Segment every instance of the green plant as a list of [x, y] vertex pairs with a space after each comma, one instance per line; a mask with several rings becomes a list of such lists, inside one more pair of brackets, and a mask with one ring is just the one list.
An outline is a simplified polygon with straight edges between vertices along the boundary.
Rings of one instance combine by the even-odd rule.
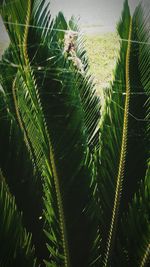
[[[88, 73], [88, 62], [83, 43], [82, 37], [78, 36], [75, 49], [70, 54], [64, 50], [66, 39], [65, 33], [73, 34], [70, 30], [77, 32], [78, 28], [73, 17], [68, 24], [61, 12], [54, 20], [51, 19], [49, 3], [41, 0], [4, 1], [1, 7], [1, 13], [10, 38], [10, 45], [3, 55], [0, 66], [0, 80], [2, 88], [0, 94], [1, 115], [0, 120], [0, 145], [1, 149], [0, 158], [0, 167], [2, 171], [0, 178], [0, 243], [10, 244], [0, 251], [0, 266], [50, 266], [54, 267], [123, 266], [139, 266], [143, 267], [148, 265], [150, 253], [150, 226], [149, 222], [150, 206], [149, 133], [149, 99], [150, 50], [147, 44], [149, 39], [148, 21], [149, 15], [148, 11], [149, 5], [140, 4], [131, 18], [127, 1], [125, 1], [122, 17], [118, 25], [118, 32], [121, 39], [120, 55], [114, 75], [114, 81], [105, 92], [105, 103], [100, 116], [100, 99], [96, 96], [93, 82]], [[84, 71], [78, 67], [82, 64]]]

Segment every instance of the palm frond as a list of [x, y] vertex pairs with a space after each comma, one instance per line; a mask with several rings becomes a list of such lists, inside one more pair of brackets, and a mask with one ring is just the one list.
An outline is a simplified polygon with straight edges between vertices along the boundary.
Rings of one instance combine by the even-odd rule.
[[[85, 83], [83, 78], [62, 53], [62, 50], [58, 46], [61, 39], [60, 33], [54, 36], [50, 27], [49, 32], [51, 34], [50, 43], [46, 46], [44, 32], [37, 32], [34, 36], [39, 35], [45, 46], [39, 53], [46, 51], [46, 59], [56, 56], [46, 63], [44, 72], [40, 71], [37, 75], [32, 64], [39, 60], [39, 55], [34, 52], [34, 59], [29, 57], [30, 53], [27, 45], [31, 30], [33, 35], [33, 29], [27, 28], [34, 20], [35, 27], [39, 23], [47, 26], [49, 22], [48, 12], [43, 1], [39, 4], [41, 15], [39, 20], [35, 20], [35, 15], [31, 11], [30, 1], [28, 1], [27, 15], [24, 23], [26, 26], [24, 30], [23, 47], [19, 52], [22, 56], [19, 58], [20, 62], [14, 82], [14, 88], [15, 102], [18, 120], [21, 128], [26, 137], [25, 140], [30, 153], [35, 155], [36, 165], [43, 177], [44, 204], [45, 206], [44, 213], [46, 221], [45, 231], [48, 238], [47, 244], [50, 254], [49, 264], [64, 266], [88, 266], [89, 258], [85, 256], [90, 254], [97, 230], [90, 236], [91, 223], [92, 219], [87, 212], [92, 196], [90, 187], [92, 176], [91, 164], [88, 150], [88, 136], [84, 120], [84, 112], [82, 105], [79, 89]], [[60, 13], [54, 24], [64, 28], [64, 21]], [[55, 40], [58, 40], [57, 50], [53, 48]], [[56, 60], [59, 55], [61, 59]], [[34, 5], [33, 10], [35, 11]]]
[[149, 136], [150, 126], [150, 83], [149, 79], [150, 69], [150, 65], [149, 61], [150, 57], [150, 51], [149, 47], [150, 37], [149, 27], [150, 11], [150, 6], [149, 1], [144, 1], [140, 3], [140, 4], [137, 8], [134, 14], [137, 35], [137, 39], [139, 43], [139, 60], [140, 64], [139, 65], [139, 69], [141, 80], [142, 85], [147, 96], [146, 106], [147, 110], [145, 119], [147, 120], [148, 130], [148, 134]]
[[[149, 150], [150, 146], [149, 131], [149, 89], [148, 87], [149, 79], [147, 75], [149, 71], [149, 60], [148, 62], [149, 49], [147, 42], [149, 37], [149, 33], [147, 29], [149, 12], [150, 5], [147, 2], [146, 9], [142, 3], [137, 8], [133, 16], [132, 40], [133, 40], [131, 52], [132, 54], [132, 60], [130, 64], [130, 81], [133, 94], [131, 95], [130, 106], [130, 112], [132, 116], [129, 121], [130, 132], [128, 150], [126, 178], [126, 186], [124, 192], [124, 200], [130, 204], [124, 206], [124, 211], [129, 205], [128, 214], [124, 215], [122, 221], [121, 231], [119, 235], [122, 245], [118, 244], [118, 248], [122, 247], [122, 252], [117, 250], [116, 255], [121, 255], [119, 260], [116, 256], [115, 262], [115, 266], [120, 266], [124, 260], [124, 266], [147, 266], [149, 259], [149, 245], [150, 241], [149, 230], [149, 180], [150, 175], [149, 168], [149, 164], [147, 170], [147, 162], [149, 162]], [[132, 242], [132, 248], [129, 244], [129, 240], [134, 240], [134, 245]], [[145, 176], [145, 180], [140, 179]], [[134, 248], [134, 257], [133, 254], [133, 246]], [[134, 161], [131, 162], [134, 156]]]
[[6, 266], [13, 266], [11, 267], [18, 266], [37, 266], [34, 254], [35, 252], [31, 242], [32, 237], [24, 228], [22, 224], [22, 214], [18, 210], [16, 206], [14, 197], [10, 193], [7, 185], [3, 176], [0, 171], [0, 244], [1, 248], [0, 253], [0, 265], [5, 267]]
[[69, 26], [71, 30], [75, 31], [76, 35], [75, 46], [76, 54], [77, 58], [79, 58], [82, 64], [84, 71], [83, 79], [81, 75], [80, 74], [79, 79], [80, 83], [78, 87], [79, 89], [82, 105], [84, 113], [84, 120], [88, 135], [88, 143], [90, 148], [94, 150], [96, 147], [98, 150], [99, 142], [99, 133], [100, 111], [100, 100], [96, 92], [95, 85], [92, 77], [89, 73], [89, 67], [87, 53], [85, 47], [85, 40], [82, 33], [80, 33], [80, 29], [75, 18], [73, 16], [69, 21]]
[[[139, 70], [139, 55], [138, 44], [131, 41], [135, 39], [135, 20], [131, 18], [127, 1], [124, 4], [124, 9], [120, 23], [118, 25], [118, 32], [122, 41], [121, 40], [120, 54], [114, 75], [114, 80], [110, 88], [106, 94], [106, 101], [101, 128], [101, 147], [98, 165], [98, 194], [97, 198], [100, 206], [100, 230], [102, 237], [102, 244], [101, 250], [103, 255], [102, 260], [104, 267], [114, 263], [114, 259], [118, 256], [115, 252], [115, 244], [119, 229], [122, 212], [126, 210], [136, 191], [138, 189], [141, 177], [145, 177], [148, 155], [148, 151], [146, 146], [148, 139], [146, 139], [146, 124], [144, 114], [146, 114], [146, 110], [144, 105], [148, 99], [143, 93], [143, 97], [139, 96], [138, 92], [144, 90], [141, 84], [140, 76], [138, 76]], [[141, 120], [137, 118], [143, 118]]]
[[[130, 58], [129, 71], [130, 75], [129, 75], [131, 91], [130, 99], [129, 116], [128, 139], [127, 153], [126, 160], [126, 165], [125, 178], [124, 189], [122, 199], [122, 210], [125, 211], [128, 206], [127, 203], [132, 199], [134, 194], [138, 190], [141, 179], [141, 177], [145, 177], [146, 172], [147, 168], [147, 161], [149, 157], [149, 149], [150, 145], [149, 140], [149, 135], [147, 131], [148, 125], [149, 124], [147, 119], [148, 105], [145, 104], [148, 102], [148, 93], [147, 95], [143, 82], [142, 84], [141, 64], [143, 64], [141, 58], [141, 42], [138, 36], [138, 31], [144, 27], [144, 23], [141, 25], [137, 22], [140, 17], [140, 14], [137, 15], [137, 10], [133, 16], [132, 23], [131, 50]], [[145, 71], [149, 70], [148, 69], [148, 65], [145, 65]]]
[[[120, 55], [116, 68], [114, 81], [108, 93], [106, 107], [103, 116], [103, 122], [101, 126], [101, 146], [98, 167], [98, 202], [100, 206], [99, 222], [100, 224], [100, 231], [102, 238], [101, 246], [102, 260], [101, 264], [108, 266], [111, 260], [111, 254], [113, 249], [117, 227], [118, 214], [120, 203], [120, 198], [122, 190], [122, 185], [125, 165], [126, 145], [127, 139], [128, 119], [129, 91], [130, 89], [128, 72], [129, 62], [130, 43], [121, 42]], [[125, 1], [122, 17], [118, 26], [118, 31], [121, 37], [127, 40], [131, 38], [131, 20], [127, 1]], [[117, 82], [121, 80], [121, 85]]]
[[18, 208], [23, 211], [23, 221], [28, 230], [32, 232], [36, 251], [39, 261], [43, 260], [43, 257], [47, 255], [47, 251], [45, 243], [45, 236], [43, 232], [43, 228], [42, 211], [43, 207], [42, 198], [42, 191], [41, 176], [36, 167], [35, 162], [34, 155], [29, 154], [28, 150], [26, 146], [24, 132], [20, 129], [14, 101], [14, 95], [13, 90], [14, 84], [18, 63], [18, 58], [16, 58], [16, 54], [18, 49], [16, 51], [17, 46], [12, 48], [12, 43], [10, 43], [10, 46], [4, 54], [0, 63], [0, 81], [3, 89], [0, 93], [0, 145], [1, 149], [0, 158], [0, 164], [4, 174], [7, 178], [7, 182], [12, 193], [15, 195]]
[[[123, 216], [121, 224], [121, 230], [119, 234], [121, 238], [120, 245], [118, 242], [118, 248], [122, 247], [122, 251], [117, 251], [116, 255], [121, 255], [119, 262], [117, 258], [116, 259], [115, 266], [119, 266], [122, 262], [126, 263], [122, 266], [138, 266], [143, 267], [148, 265], [150, 258], [150, 248], [149, 250], [150, 242], [150, 204], [149, 206], [150, 200], [150, 184], [149, 180], [150, 174], [150, 166], [148, 166], [146, 174], [145, 179], [142, 179], [140, 184], [138, 193], [135, 194], [127, 212]], [[132, 239], [132, 245], [130, 244]], [[134, 247], [134, 253], [132, 252]]]
[[[46, 23], [46, 20], [44, 25], [45, 32], [40, 30], [35, 32], [34, 30], [29, 33], [29, 41], [30, 39], [30, 34], [32, 39], [35, 37], [37, 45], [30, 49], [29, 50], [29, 55], [32, 62], [33, 68], [36, 66], [35, 75], [41, 84], [42, 81], [41, 88], [43, 85], [43, 81], [45, 76], [47, 77], [48, 75], [55, 76], [55, 72], [57, 69], [61, 72], [63, 71], [67, 72], [67, 70], [68, 66], [72, 72], [76, 72], [75, 78], [72, 82], [72, 86], [78, 88], [80, 95], [84, 117], [85, 128], [87, 132], [88, 140], [89, 147], [93, 150], [95, 146], [98, 146], [98, 126], [100, 118], [100, 103], [99, 99], [96, 95], [94, 84], [91, 77], [88, 73], [87, 59], [85, 59], [85, 51], [81, 34], [78, 34], [78, 27], [75, 23], [73, 18], [67, 23], [62, 13], [60, 12], [55, 20], [51, 21], [50, 13]], [[65, 35], [71, 32], [71, 31], [75, 31], [77, 36], [74, 41], [76, 60], [80, 60], [83, 65], [84, 72], [83, 76], [77, 68], [73, 66], [74, 62], [70, 54], [65, 53]], [[34, 20], [36, 21], [34, 22], [37, 27], [41, 27], [35, 15]], [[69, 59], [67, 65], [64, 65], [64, 58]], [[44, 12], [46, 13], [45, 9], [40, 9], [40, 13]], [[49, 32], [46, 25], [49, 21]], [[57, 76], [57, 82], [59, 82], [59, 78]], [[43, 14], [44, 19], [47, 16]], [[38, 12], [34, 13], [39, 16]], [[37, 44], [43, 44], [40, 46]], [[43, 23], [40, 21], [41, 25]], [[56, 80], [55, 77], [52, 78]], [[67, 73], [65, 74], [67, 77]], [[40, 93], [43, 94], [43, 92]]]

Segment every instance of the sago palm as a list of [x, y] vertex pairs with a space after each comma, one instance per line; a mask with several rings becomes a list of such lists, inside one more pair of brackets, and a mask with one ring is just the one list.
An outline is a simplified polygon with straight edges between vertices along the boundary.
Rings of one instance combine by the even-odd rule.
[[150, 44], [149, 18], [150, 6], [148, 2], [140, 3], [132, 18], [129, 9], [128, 2], [125, 1], [121, 19], [117, 27], [120, 38], [120, 53], [114, 74], [114, 79], [110, 87], [104, 90], [105, 102], [101, 110], [100, 99], [96, 95], [94, 84], [89, 73], [88, 61], [82, 37], [78, 31], [78, 27], [73, 17], [68, 23], [61, 12], [55, 19], [51, 18], [49, 1], [40, 0], [21, 0], [13, 1], [5, 0], [1, 6], [1, 14], [10, 39], [10, 45], [4, 54], [0, 63], [0, 148], [0, 248], [0, 267], [24, 266], [79, 267], [139, 266], [143, 267], [148, 266], [150, 255], [150, 167], [149, 163], [150, 111]]

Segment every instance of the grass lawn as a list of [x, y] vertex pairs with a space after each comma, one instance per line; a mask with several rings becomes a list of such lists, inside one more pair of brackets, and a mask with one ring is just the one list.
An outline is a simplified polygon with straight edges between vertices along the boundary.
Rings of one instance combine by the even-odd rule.
[[108, 86], [113, 77], [113, 71], [115, 68], [116, 60], [118, 55], [119, 47], [119, 39], [117, 34], [115, 33], [104, 33], [106, 34], [92, 35], [87, 35], [86, 38], [86, 48], [88, 55], [89, 58], [90, 72], [94, 77], [98, 94], [101, 94], [102, 88], [104, 88]]
[[7, 45], [4, 41], [3, 43], [0, 39], [0, 60], [3, 53], [7, 46]]

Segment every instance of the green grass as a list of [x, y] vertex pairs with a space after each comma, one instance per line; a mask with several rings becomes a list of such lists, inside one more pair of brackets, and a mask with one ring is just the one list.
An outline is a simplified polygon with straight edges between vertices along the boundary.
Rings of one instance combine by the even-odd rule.
[[0, 59], [6, 47], [6, 45], [3, 41], [2, 43], [0, 39]]
[[113, 78], [113, 71], [115, 68], [116, 61], [118, 56], [119, 46], [119, 38], [117, 34], [115, 33], [104, 33], [106, 34], [92, 35], [87, 35], [86, 38], [86, 48], [88, 55], [89, 58], [90, 72], [93, 76], [96, 84], [96, 87], [98, 94], [101, 94], [103, 88], [106, 88], [109, 84], [110, 80], [111, 82]]

